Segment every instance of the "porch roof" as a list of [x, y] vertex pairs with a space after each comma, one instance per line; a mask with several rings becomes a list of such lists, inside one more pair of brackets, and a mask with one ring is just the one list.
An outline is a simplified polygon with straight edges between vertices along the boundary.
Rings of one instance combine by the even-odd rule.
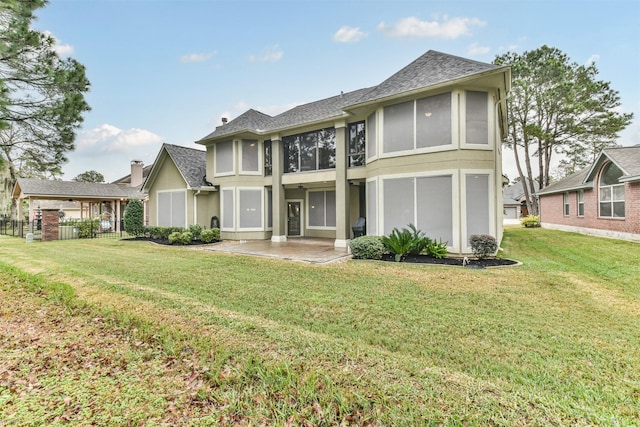
[[125, 185], [113, 184], [69, 181], [62, 181], [46, 180], [30, 178], [18, 178], [13, 190], [13, 199], [24, 198], [55, 200], [75, 200], [120, 199], [141, 199], [147, 196], [141, 191], [140, 187], [130, 187]]

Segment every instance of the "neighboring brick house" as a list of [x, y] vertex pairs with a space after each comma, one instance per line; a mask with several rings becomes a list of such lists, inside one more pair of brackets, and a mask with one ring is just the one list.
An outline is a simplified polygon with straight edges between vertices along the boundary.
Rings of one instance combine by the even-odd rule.
[[558, 229], [640, 242], [640, 146], [603, 149], [591, 166], [553, 184], [539, 192], [542, 227]]

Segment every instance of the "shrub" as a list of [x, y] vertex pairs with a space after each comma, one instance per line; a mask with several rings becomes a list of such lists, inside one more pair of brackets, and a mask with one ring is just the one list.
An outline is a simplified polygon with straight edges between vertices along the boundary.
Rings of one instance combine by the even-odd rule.
[[193, 237], [193, 239], [199, 240], [201, 237], [201, 235], [203, 228], [201, 225], [197, 224], [194, 224], [189, 226], [189, 230], [188, 231], [192, 233]]
[[400, 262], [408, 253], [414, 253], [416, 250], [416, 246], [420, 245], [419, 238], [414, 231], [404, 228], [401, 230], [394, 228], [389, 236], [383, 236], [381, 240], [387, 250], [394, 255], [396, 262]]
[[477, 258], [482, 259], [494, 255], [498, 248], [498, 245], [496, 240], [492, 235], [472, 235], [470, 238], [470, 243], [472, 250], [474, 254]]
[[179, 239], [180, 243], [187, 245], [192, 242], [192, 241], [194, 238], [193, 233], [192, 233], [189, 231], [185, 231], [181, 233]]
[[220, 240], [220, 231], [217, 227], [212, 229], [207, 229], [202, 231], [200, 235], [200, 240], [205, 243], [211, 243], [211, 242]]
[[385, 246], [382, 242], [380, 236], [363, 236], [351, 240], [349, 244], [353, 258], [358, 259], [380, 259], [385, 251]]
[[76, 226], [78, 227], [78, 238], [92, 238], [95, 233], [99, 230], [99, 221], [96, 217], [96, 219], [85, 219], [77, 222]]
[[182, 233], [178, 231], [174, 231], [168, 236], [168, 240], [170, 244], [176, 244], [181, 243], [180, 241], [181, 235]]
[[448, 242], [441, 242], [443, 241], [436, 242], [435, 240], [431, 240], [425, 251], [429, 255], [435, 258], [440, 259], [444, 258], [448, 255], [447, 246]]
[[540, 225], [540, 217], [535, 215], [528, 215], [521, 220], [521, 224], [526, 227], [539, 227]]
[[432, 245], [433, 241], [429, 238], [425, 236], [423, 232], [417, 229], [413, 224], [408, 224], [408, 230], [412, 233], [413, 239], [413, 246], [410, 248], [408, 253], [416, 255], [426, 252], [428, 248]]
[[124, 228], [127, 233], [132, 235], [136, 237], [140, 236], [144, 234], [144, 208], [142, 202], [139, 200], [132, 200], [128, 202], [124, 212]]

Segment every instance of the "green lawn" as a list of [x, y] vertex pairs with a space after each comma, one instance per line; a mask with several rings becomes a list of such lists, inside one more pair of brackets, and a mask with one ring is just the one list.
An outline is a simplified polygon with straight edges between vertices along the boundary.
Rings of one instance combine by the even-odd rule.
[[[322, 266], [125, 241], [85, 240], [26, 244], [22, 239], [0, 237], [0, 295], [5, 303], [0, 310], [0, 423], [34, 425], [71, 422], [76, 424], [287, 425], [638, 425], [640, 409], [640, 245], [541, 229], [510, 228], [505, 232], [503, 256], [523, 261], [523, 266], [481, 270], [437, 266], [355, 261]], [[30, 331], [40, 331], [40, 338], [21, 344]]]

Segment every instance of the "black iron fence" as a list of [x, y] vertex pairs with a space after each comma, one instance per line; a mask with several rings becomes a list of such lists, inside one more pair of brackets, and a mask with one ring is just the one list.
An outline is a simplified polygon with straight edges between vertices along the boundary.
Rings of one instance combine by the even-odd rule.
[[[95, 219], [92, 220], [86, 219], [84, 220], [61, 220], [59, 224], [59, 234], [58, 239], [62, 240], [75, 239], [115, 238], [116, 239], [128, 237], [128, 234], [124, 230], [124, 220], [118, 222], [106, 220], [102, 221]], [[27, 237], [28, 233], [32, 233], [35, 240], [38, 240], [41, 236], [41, 220], [24, 221], [0, 219], [0, 235], [19, 237]]]

